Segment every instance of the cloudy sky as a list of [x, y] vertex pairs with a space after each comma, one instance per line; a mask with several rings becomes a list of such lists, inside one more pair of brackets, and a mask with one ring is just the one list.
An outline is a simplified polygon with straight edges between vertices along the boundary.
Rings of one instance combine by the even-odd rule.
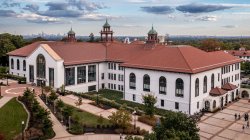
[[96, 35], [98, 35], [107, 17], [116, 35], [134, 36], [146, 34], [153, 24], [159, 34], [182, 35], [212, 35], [223, 36], [228, 35], [233, 36], [250, 35], [250, 0], [0, 0], [0, 33], [6, 32], [25, 35], [30, 34], [37, 34], [43, 32], [50, 34], [63, 34], [67, 33], [71, 26], [72, 26], [77, 35], [88, 35], [92, 32]]

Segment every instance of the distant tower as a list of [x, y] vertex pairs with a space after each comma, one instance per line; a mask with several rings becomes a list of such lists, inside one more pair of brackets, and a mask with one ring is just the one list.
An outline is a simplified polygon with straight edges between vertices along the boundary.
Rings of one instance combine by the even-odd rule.
[[129, 37], [126, 37], [124, 40], [125, 45], [126, 44], [130, 44], [131, 43]]
[[103, 31], [102, 29], [100, 33], [101, 35], [101, 41], [103, 42], [107, 42], [111, 41], [112, 43], [113, 39], [113, 31], [109, 28], [111, 27], [108, 22], [106, 18], [106, 22], [103, 26]]
[[158, 39], [157, 34], [158, 34], [154, 28], [152, 24], [152, 27], [150, 31], [148, 33], [147, 43], [157, 43], [158, 41]]
[[76, 42], [77, 41], [75, 37], [75, 33], [72, 29], [72, 26], [71, 29], [68, 33], [68, 40], [67, 38], [68, 42]]

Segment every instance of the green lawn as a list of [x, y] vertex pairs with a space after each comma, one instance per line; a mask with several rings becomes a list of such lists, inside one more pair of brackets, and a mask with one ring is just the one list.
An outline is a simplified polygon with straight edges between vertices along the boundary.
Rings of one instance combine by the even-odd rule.
[[[98, 122], [98, 120], [99, 116], [94, 115], [90, 113], [80, 110], [78, 108], [70, 106], [73, 108], [73, 113], [72, 117], [73, 119], [77, 117], [78, 117], [81, 123], [81, 124], [85, 125], [84, 124], [88, 126], [96, 126], [97, 124], [101, 125]], [[107, 125], [107, 124], [111, 125], [111, 123], [109, 122], [110, 121], [104, 118], [103, 121], [103, 125]]]
[[21, 122], [24, 121], [26, 122], [28, 116], [25, 110], [21, 104], [16, 101], [16, 98], [13, 98], [6, 104], [1, 108], [0, 109], [0, 134], [1, 132], [4, 136], [6, 140], [10, 140], [20, 133], [21, 133]]

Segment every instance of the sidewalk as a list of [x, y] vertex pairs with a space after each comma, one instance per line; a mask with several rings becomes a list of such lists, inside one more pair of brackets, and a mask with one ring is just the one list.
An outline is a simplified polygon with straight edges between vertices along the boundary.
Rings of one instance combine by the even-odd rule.
[[[56, 140], [120, 140], [120, 135], [116, 134], [85, 134], [83, 135], [73, 136], [69, 137], [59, 138], [53, 138]], [[124, 135], [123, 137], [125, 137]]]
[[[81, 110], [91, 113], [98, 116], [101, 115], [105, 118], [108, 119], [108, 116], [112, 115], [112, 111], [113, 112], [117, 111], [117, 109], [113, 108], [106, 110], [100, 108], [90, 104], [87, 103], [92, 102], [92, 101], [87, 99], [83, 99], [83, 103], [80, 107]], [[72, 106], [75, 106], [75, 102], [76, 102], [78, 98], [74, 97], [76, 96], [69, 95], [67, 96], [60, 96], [59, 98], [65, 103]], [[147, 131], [152, 132], [152, 126], [150, 126], [141, 122], [140, 123], [137, 119], [136, 121], [136, 126], [140, 127], [141, 129], [145, 129]], [[138, 116], [135, 117], [138, 118]]]
[[0, 100], [0, 108], [4, 106], [7, 102], [11, 100], [13, 97], [9, 97], [3, 96]]
[[[71, 136], [73, 136], [67, 132], [66, 129], [58, 120], [51, 112], [50, 115], [50, 116], [53, 123], [53, 129], [56, 134], [56, 136], [54, 138], [66, 137]], [[44, 109], [48, 109], [49, 110], [48, 108], [44, 103], [39, 97], [36, 98], [37, 100]]]

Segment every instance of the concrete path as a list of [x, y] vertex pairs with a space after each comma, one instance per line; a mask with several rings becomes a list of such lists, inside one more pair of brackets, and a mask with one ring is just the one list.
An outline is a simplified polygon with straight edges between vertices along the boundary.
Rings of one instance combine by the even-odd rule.
[[[66, 129], [58, 120], [51, 112], [50, 115], [50, 116], [53, 123], [53, 129], [56, 134], [56, 136], [54, 138], [66, 137], [71, 136], [73, 136], [67, 132]], [[44, 103], [39, 97], [37, 97], [37, 101], [39, 102], [42, 107], [49, 110], [48, 108]]]
[[11, 100], [13, 97], [7, 97], [3, 96], [0, 100], [0, 108], [4, 106], [7, 102]]
[[[120, 135], [116, 134], [85, 134], [83, 135], [73, 136], [69, 137], [59, 138], [54, 138], [54, 140], [120, 140]], [[125, 137], [124, 135], [123, 138]]]
[[[89, 102], [90, 100], [88, 101], [87, 99], [83, 99], [83, 103], [80, 107], [81, 110], [91, 113], [98, 116], [100, 115], [104, 116], [103, 117], [108, 119], [108, 116], [112, 115], [112, 111], [113, 112], [117, 111], [117, 109], [113, 108], [106, 110], [100, 108], [90, 104], [84, 102]], [[67, 96], [60, 96], [59, 98], [65, 103], [72, 106], [75, 106], [75, 102], [76, 102], [78, 98], [74, 97], [76, 96], [69, 95]], [[147, 131], [152, 132], [152, 126], [150, 126], [141, 122], [140, 122], [137, 120], [138, 116], [136, 116], [136, 126], [140, 127], [141, 129], [145, 129]]]

